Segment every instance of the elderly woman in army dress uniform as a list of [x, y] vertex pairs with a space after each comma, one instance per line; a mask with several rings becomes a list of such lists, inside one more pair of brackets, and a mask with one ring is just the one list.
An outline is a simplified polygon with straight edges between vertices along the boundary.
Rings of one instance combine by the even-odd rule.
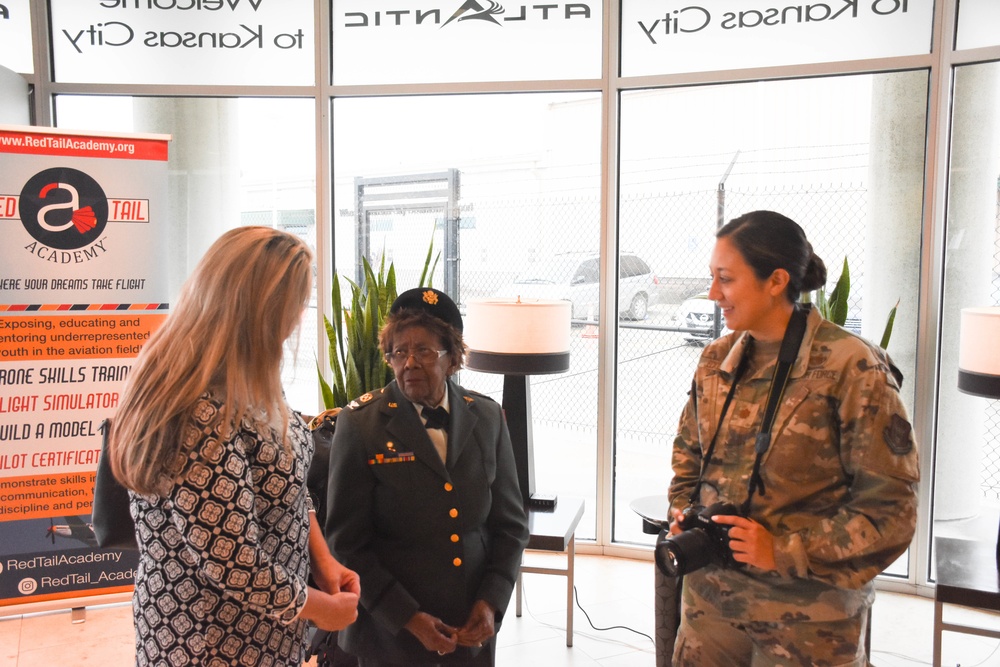
[[464, 351], [460, 310], [445, 293], [429, 288], [419, 288], [402, 293], [392, 306], [379, 340], [396, 379], [383, 389], [362, 396], [339, 413], [330, 455], [326, 531], [333, 553], [361, 576], [362, 594], [358, 621], [339, 635], [340, 648], [358, 657], [361, 666], [448, 664], [493, 665], [495, 652], [494, 635], [512, 593], [528, 531], [508, 430], [499, 405], [489, 397], [466, 390], [448, 378], [461, 368]]
[[[862, 640], [874, 592], [872, 580], [908, 548], [915, 529], [918, 473], [917, 451], [893, 367], [884, 351], [822, 318], [817, 311], [798, 303], [800, 294], [823, 286], [827, 271], [797, 224], [774, 211], [756, 211], [732, 220], [719, 231], [710, 264], [712, 282], [709, 297], [718, 304], [732, 333], [711, 343], [701, 356], [673, 449], [674, 477], [669, 491], [675, 536], [682, 532], [677, 522], [686, 506], [730, 502], [739, 510], [734, 515], [714, 516], [715, 525], [728, 527], [728, 544], [734, 562], [726, 566], [713, 562], [684, 576], [681, 622], [674, 648], [674, 666], [844, 665], [860, 667], [867, 664]], [[773, 380], [782, 343], [794, 328], [802, 331], [801, 342], [787, 344], [794, 359], [783, 391]], [[759, 439], [770, 391], [779, 392], [771, 428]]]

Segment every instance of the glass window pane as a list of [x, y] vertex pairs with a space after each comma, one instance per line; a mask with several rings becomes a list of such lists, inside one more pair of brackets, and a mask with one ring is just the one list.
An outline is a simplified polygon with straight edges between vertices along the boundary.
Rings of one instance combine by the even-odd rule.
[[[567, 373], [531, 377], [536, 492], [585, 497], [587, 511], [577, 536], [595, 538], [597, 385], [597, 329], [583, 320], [596, 316], [599, 288], [597, 281], [575, 284], [572, 279], [585, 265], [597, 266], [600, 217], [600, 96], [595, 94], [522, 94], [498, 95], [335, 99], [333, 108], [334, 190], [336, 266], [340, 275], [354, 279], [362, 256], [378, 267], [383, 259], [394, 264], [399, 292], [417, 286], [431, 240], [440, 258], [433, 275], [433, 286], [448, 291], [463, 309], [468, 299], [506, 294], [571, 299], [578, 322], [572, 329], [571, 368]], [[457, 380], [463, 385], [502, 402], [503, 376], [463, 370]], [[450, 216], [459, 224], [439, 224]]]
[[925, 54], [930, 53], [934, 3], [900, 0], [776, 5], [769, 0], [724, 0], [684, 6], [682, 2], [668, 8], [662, 0], [629, 0], [622, 3], [622, 72], [624, 76], [665, 74], [802, 64]]
[[957, 537], [996, 535], [1000, 511], [1000, 402], [957, 391], [960, 315], [962, 308], [1000, 305], [1000, 124], [1000, 62], [959, 67], [955, 71], [946, 250], [944, 269], [937, 433], [935, 466], [934, 535]]
[[332, 55], [333, 83], [339, 85], [365, 85], [395, 83], [442, 83], [446, 82], [600, 78], [602, 69], [603, 4], [599, 2], [581, 2], [561, 4], [514, 4], [491, 2], [470, 2], [436, 6], [369, 0], [332, 0]]
[[[245, 224], [272, 225], [303, 237], [315, 249], [315, 138], [312, 101], [307, 99], [165, 98], [60, 96], [55, 100], [59, 128], [166, 134], [173, 136], [168, 148], [170, 244], [162, 250], [169, 273], [172, 299], [206, 249], [223, 231]], [[291, 406], [307, 414], [315, 414], [320, 407], [315, 361], [317, 323], [316, 302], [313, 297], [298, 333], [288, 340], [282, 376]]]
[[614, 540], [652, 544], [653, 536], [641, 534], [641, 523], [628, 506], [636, 497], [666, 494], [671, 476], [670, 450], [701, 348], [714, 335], [715, 309], [705, 296], [709, 281], [708, 263], [717, 227], [744, 212], [772, 208], [798, 221], [829, 270], [827, 291], [831, 290], [845, 261], [849, 264], [851, 283], [847, 327], [878, 343], [893, 305], [900, 304], [888, 350], [908, 380], [903, 384], [904, 402], [912, 409], [918, 295], [927, 73], [919, 72], [739, 84], [682, 89], [633, 91], [622, 95], [621, 131], [620, 246], [641, 247], [657, 278], [658, 294], [644, 323], [620, 322], [619, 343]]
[[55, 81], [66, 83], [233, 85], [315, 85], [314, 4], [311, 0], [283, 0], [279, 3], [251, 2], [128, 2], [124, 0], [84, 3], [73, 0], [50, 0], [52, 53]]
[[956, 44], [956, 49], [967, 49], [1000, 45], [1000, 30], [997, 29], [1000, 24], [1000, 4], [993, 0], [961, 0], [958, 7], [958, 20]]
[[14, 72], [25, 74], [30, 74], [34, 72], [32, 29], [29, 0], [5, 0], [2, 6], [4, 11], [0, 15], [0, 65]]

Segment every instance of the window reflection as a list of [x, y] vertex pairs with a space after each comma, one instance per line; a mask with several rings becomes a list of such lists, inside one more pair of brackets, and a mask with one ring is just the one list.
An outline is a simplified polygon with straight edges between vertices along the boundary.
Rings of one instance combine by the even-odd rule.
[[[303, 237], [315, 250], [315, 145], [312, 100], [302, 99], [61, 96], [56, 97], [56, 117], [60, 128], [97, 131], [171, 134], [168, 163], [169, 241], [162, 252], [169, 271], [172, 298], [209, 245], [224, 231], [246, 223], [275, 226]], [[315, 296], [305, 314], [298, 335], [289, 339], [282, 373], [289, 404], [309, 415], [319, 409], [315, 362], [317, 319]]]

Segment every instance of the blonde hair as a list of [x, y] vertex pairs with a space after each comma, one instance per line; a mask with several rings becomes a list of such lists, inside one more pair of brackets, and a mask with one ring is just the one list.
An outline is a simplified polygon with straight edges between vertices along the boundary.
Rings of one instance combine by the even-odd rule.
[[168, 491], [178, 470], [175, 462], [188, 453], [182, 450], [183, 430], [199, 397], [208, 390], [225, 405], [221, 416], [223, 433], [232, 432], [245, 416], [281, 426], [280, 434], [286, 432], [290, 417], [282, 390], [280, 373], [284, 342], [297, 327], [311, 289], [312, 253], [306, 244], [297, 237], [269, 227], [248, 226], [227, 231], [209, 248], [183, 287], [172, 313], [144, 346], [130, 372], [112, 428], [109, 450], [111, 468], [123, 485], [139, 493], [156, 495]]

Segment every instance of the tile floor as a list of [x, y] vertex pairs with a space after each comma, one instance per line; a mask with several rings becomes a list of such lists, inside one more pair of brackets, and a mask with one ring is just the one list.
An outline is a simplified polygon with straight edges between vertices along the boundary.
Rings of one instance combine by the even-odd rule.
[[[576, 561], [576, 580], [579, 602], [586, 614], [577, 608], [574, 613], [574, 647], [566, 647], [566, 580], [558, 575], [524, 574], [524, 597], [522, 618], [514, 617], [514, 601], [499, 637], [498, 662], [499, 667], [655, 667], [655, 650], [651, 639], [653, 632], [653, 562], [578, 554]], [[131, 615], [129, 604], [89, 606], [85, 622], [72, 624], [69, 611], [30, 614], [0, 619], [0, 667], [73, 667], [91, 665], [114, 667], [133, 663]], [[873, 612], [873, 664], [882, 667], [930, 665], [934, 604], [927, 598], [880, 591]], [[944, 644], [944, 666], [1000, 666], [1000, 640], [946, 633]], [[951, 607], [955, 614], [947, 614], [945, 619], [958, 620], [959, 615], [976, 618], [972, 621], [988, 627], [1000, 627], [1000, 615], [985, 615]], [[530, 564], [560, 567], [565, 557], [531, 552]]]

